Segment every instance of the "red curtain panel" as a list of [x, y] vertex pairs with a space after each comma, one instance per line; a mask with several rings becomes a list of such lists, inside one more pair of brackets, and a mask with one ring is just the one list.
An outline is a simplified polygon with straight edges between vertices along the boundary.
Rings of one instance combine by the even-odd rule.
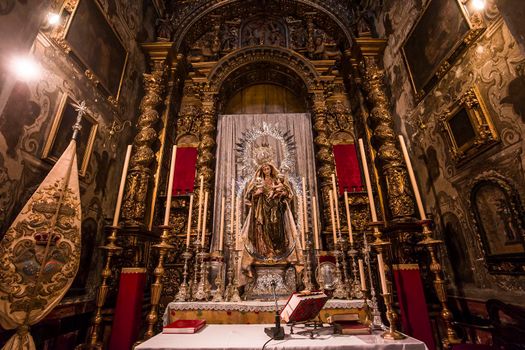
[[340, 144], [333, 146], [333, 151], [337, 173], [340, 194], [344, 193], [345, 189], [349, 192], [358, 191], [362, 190], [361, 173], [356, 151], [356, 148], [354, 144]]
[[193, 192], [194, 188], [195, 177], [197, 156], [197, 147], [178, 147], [177, 152], [174, 171], [174, 179], [172, 195], [181, 195]]

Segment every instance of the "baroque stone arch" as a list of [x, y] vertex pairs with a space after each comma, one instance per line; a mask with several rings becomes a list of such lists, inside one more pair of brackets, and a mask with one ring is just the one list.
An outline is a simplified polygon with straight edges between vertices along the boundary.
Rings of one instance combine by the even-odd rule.
[[249, 47], [238, 50], [224, 57], [219, 61], [210, 72], [207, 78], [209, 85], [209, 91], [212, 93], [218, 93], [222, 85], [233, 72], [244, 66], [258, 62], [269, 62], [289, 68], [298, 76], [302, 79], [309, 93], [321, 87], [323, 79], [309, 61], [300, 55], [290, 50], [284, 49], [277, 47], [257, 46], [255, 47]]
[[[200, 27], [200, 23], [205, 19], [210, 18], [209, 24], [215, 21], [212, 17], [218, 17], [229, 8], [237, 6], [242, 3], [244, 7], [250, 6], [249, 1], [245, 0], [228, 0], [222, 1], [203, 2], [202, 4], [197, 3], [192, 7], [188, 8], [183, 11], [175, 22], [177, 30], [174, 34], [175, 41], [173, 46], [174, 52], [181, 52], [185, 51], [185, 42], [190, 33]], [[354, 41], [354, 37], [351, 31], [353, 17], [351, 11], [347, 8], [343, 6], [335, 0], [316, 1], [308, 0], [299, 0], [291, 7], [294, 8], [302, 7], [302, 13], [317, 12], [323, 17], [323, 21], [330, 22], [333, 29], [334, 34], [338, 34], [341, 40], [345, 42], [345, 47], [350, 48]], [[252, 2], [256, 7], [260, 0], [255, 0]], [[285, 8], [286, 3], [277, 1], [279, 3]]]

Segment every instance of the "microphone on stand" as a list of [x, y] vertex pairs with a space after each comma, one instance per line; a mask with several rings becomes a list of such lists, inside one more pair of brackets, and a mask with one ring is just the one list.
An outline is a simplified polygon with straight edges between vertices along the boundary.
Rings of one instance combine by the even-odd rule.
[[273, 327], [268, 327], [264, 329], [265, 333], [271, 338], [277, 340], [283, 340], [285, 336], [284, 332], [284, 328], [280, 326], [280, 316], [277, 302], [276, 293], [276, 284], [274, 280], [272, 280], [271, 283], [273, 294], [275, 305], [275, 326]]

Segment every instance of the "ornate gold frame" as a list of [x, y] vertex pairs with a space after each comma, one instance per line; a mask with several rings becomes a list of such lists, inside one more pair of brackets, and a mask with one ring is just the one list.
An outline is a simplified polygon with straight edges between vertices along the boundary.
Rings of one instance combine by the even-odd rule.
[[[486, 106], [482, 99], [479, 89], [475, 86], [473, 86], [457, 99], [453, 104], [440, 118], [441, 125], [447, 137], [446, 137], [451, 147], [450, 152], [454, 162], [458, 165], [464, 163], [489, 147], [499, 142], [499, 137]], [[466, 111], [470, 125], [475, 136], [461, 145], [458, 145], [457, 138], [451, 125], [452, 119], [464, 111]]]
[[78, 8], [81, 1], [89, 1], [87, 0], [66, 0], [61, 11], [61, 17], [66, 19], [65, 24], [56, 31], [53, 36], [65, 53], [72, 55], [75, 59], [85, 69], [85, 76], [97, 86], [102, 87], [103, 91], [107, 94], [109, 101], [114, 104], [118, 101], [122, 87], [123, 82], [129, 57], [129, 53], [123, 43], [121, 38], [116, 31], [104, 12], [97, 0], [92, 0], [111, 30], [116, 39], [118, 40], [125, 52], [125, 57], [121, 72], [116, 95], [112, 95], [109, 87], [96, 75], [94, 70], [86, 63], [85, 59], [76, 53], [67, 41], [66, 38], [69, 32], [71, 24], [76, 14]]
[[421, 101], [424, 97], [448, 71], [452, 67], [454, 63], [479, 36], [485, 31], [486, 27], [480, 12], [475, 12], [469, 17], [468, 10], [464, 4], [465, 0], [455, 0], [462, 13], [465, 20], [470, 29], [454, 46], [444, 57], [442, 61], [436, 66], [431, 76], [418, 91], [409, 62], [406, 55], [405, 46], [414, 33], [422, 18], [425, 14], [432, 1], [442, 1], [440, 0], [430, 0], [413, 25], [409, 33], [401, 46], [401, 50], [404, 63], [405, 63], [412, 87], [414, 91], [416, 102]]
[[[57, 110], [57, 112], [54, 117], [49, 134], [46, 141], [42, 154], [42, 159], [55, 163], [59, 158], [51, 153], [55, 144], [57, 137], [65, 137], [65, 135], [58, 135], [61, 123], [62, 123], [65, 110], [68, 103], [72, 102], [76, 103], [74, 99], [67, 94], [63, 94], [59, 103]], [[91, 126], [87, 140], [86, 147], [83, 157], [80, 160], [79, 176], [85, 176], [91, 155], [93, 146], [98, 128], [98, 124], [95, 119], [87, 114], [84, 114], [83, 119], [89, 122]], [[81, 130], [80, 133], [85, 132], [85, 130]]]

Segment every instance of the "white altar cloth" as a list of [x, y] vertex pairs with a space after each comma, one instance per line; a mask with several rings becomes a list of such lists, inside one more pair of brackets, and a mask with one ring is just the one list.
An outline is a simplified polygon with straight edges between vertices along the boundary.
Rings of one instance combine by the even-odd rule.
[[[241, 302], [170, 302], [166, 308], [163, 317], [163, 322], [165, 326], [168, 322], [169, 310], [175, 310], [179, 311], [186, 310], [203, 310], [226, 311], [231, 311], [252, 312], [257, 311], [261, 312], [266, 311], [275, 311], [275, 301], [243, 301]], [[354, 308], [361, 309], [364, 305], [364, 299], [343, 300], [335, 299], [328, 300], [323, 309], [347, 309]], [[287, 300], [278, 300], [278, 306], [280, 310], [286, 305]]]
[[[158, 334], [135, 348], [139, 350], [180, 350], [184, 349], [203, 350], [234, 349], [239, 350], [260, 350], [270, 338], [264, 333], [264, 328], [272, 325], [246, 325], [208, 325], [196, 334]], [[266, 349], [306, 350], [314, 350], [327, 349], [331, 350], [340, 349], [365, 350], [427, 350], [425, 343], [410, 337], [402, 340], [394, 341], [383, 340], [379, 334], [354, 336], [344, 335], [333, 335], [331, 329], [323, 329], [314, 339], [310, 339], [309, 335], [301, 334], [302, 329], [294, 327], [296, 334], [290, 335], [289, 327], [285, 326], [286, 335], [284, 340], [272, 340], [267, 344]]]

